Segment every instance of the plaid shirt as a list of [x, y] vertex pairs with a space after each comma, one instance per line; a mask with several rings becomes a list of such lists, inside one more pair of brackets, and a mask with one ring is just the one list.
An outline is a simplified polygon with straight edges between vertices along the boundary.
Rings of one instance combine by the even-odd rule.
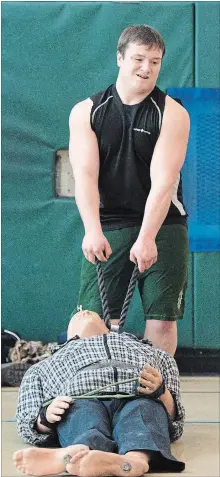
[[[88, 338], [69, 341], [50, 357], [41, 362], [34, 365], [27, 371], [20, 386], [18, 406], [16, 413], [18, 432], [21, 438], [27, 443], [44, 446], [50, 445], [51, 437], [57, 436], [55, 431], [48, 434], [39, 433], [36, 428], [36, 423], [39, 411], [43, 403], [58, 396], [66, 395], [72, 396], [83, 395], [105, 385], [109, 385], [105, 390], [105, 393], [122, 393], [133, 394], [138, 382], [130, 382], [122, 384], [118, 384], [113, 387], [109, 384], [133, 378], [138, 375], [142, 368], [147, 364], [157, 369], [161, 374], [167, 388], [172, 395], [176, 405], [176, 418], [170, 425], [170, 437], [172, 442], [182, 436], [185, 413], [180, 398], [180, 383], [178, 369], [174, 358], [164, 351], [152, 347], [149, 343], [143, 342], [133, 335], [126, 333], [119, 334], [113, 333]], [[125, 367], [108, 365], [92, 369], [91, 365], [107, 361], [112, 360], [123, 363]]]

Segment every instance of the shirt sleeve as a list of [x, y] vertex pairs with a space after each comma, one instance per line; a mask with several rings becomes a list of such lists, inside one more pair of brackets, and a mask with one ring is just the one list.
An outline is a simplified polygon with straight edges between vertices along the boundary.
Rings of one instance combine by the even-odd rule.
[[35, 368], [31, 367], [24, 376], [20, 387], [18, 399], [18, 404], [16, 412], [17, 428], [18, 434], [24, 441], [26, 443], [39, 446], [47, 446], [54, 441], [55, 441], [56, 433], [51, 431], [47, 434], [41, 433], [36, 428], [38, 414], [43, 403], [43, 392], [41, 378]]
[[172, 442], [178, 439], [182, 436], [183, 432], [184, 423], [185, 417], [185, 410], [183, 406], [181, 401], [180, 384], [180, 380], [179, 371], [175, 359], [167, 353], [158, 350], [159, 366], [159, 370], [164, 380], [165, 384], [167, 388], [170, 392], [174, 400], [176, 408], [176, 413], [175, 420], [170, 420], [170, 436]]

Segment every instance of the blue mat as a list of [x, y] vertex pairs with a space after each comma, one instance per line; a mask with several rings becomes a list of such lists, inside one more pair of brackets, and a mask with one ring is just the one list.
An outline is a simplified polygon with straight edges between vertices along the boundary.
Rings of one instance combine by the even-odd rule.
[[220, 89], [192, 88], [168, 88], [167, 93], [172, 97], [179, 98], [190, 115], [191, 123], [191, 129], [186, 160], [184, 164], [182, 172], [184, 196], [184, 200], [188, 213], [190, 252], [220, 251]]

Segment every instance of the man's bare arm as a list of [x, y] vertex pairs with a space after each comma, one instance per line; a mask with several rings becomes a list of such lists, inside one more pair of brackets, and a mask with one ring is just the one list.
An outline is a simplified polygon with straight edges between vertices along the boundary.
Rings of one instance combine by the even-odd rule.
[[97, 139], [95, 133], [92, 131], [90, 123], [90, 116], [92, 105], [92, 101], [88, 99], [74, 106], [71, 112], [69, 122], [70, 131], [69, 154], [70, 160], [73, 170], [75, 182], [75, 198], [85, 229], [85, 236], [83, 240], [82, 247], [85, 257], [94, 264], [96, 256], [100, 261], [106, 261], [112, 252], [109, 244], [102, 231], [100, 220], [99, 205], [100, 207], [100, 198], [98, 188], [99, 166], [99, 153]]
[[151, 163], [151, 189], [146, 203], [143, 221], [138, 238], [130, 252], [130, 260], [138, 264], [140, 272], [142, 272], [156, 262], [157, 258], [157, 248], [155, 242], [156, 236], [163, 222], [166, 217], [171, 203], [173, 193], [185, 158], [189, 134], [189, 117], [187, 112], [184, 108], [171, 98], [167, 96], [161, 132], [155, 147]]
[[183, 164], [185, 159], [189, 134], [189, 127], [190, 125], [189, 116], [186, 110], [169, 96], [166, 99], [166, 103], [161, 131], [160, 135], [156, 144], [151, 163], [151, 190], [146, 203], [145, 212], [140, 234], [144, 236], [146, 234], [154, 239], [156, 236], [168, 212], [171, 202], [173, 191]]
[[98, 189], [99, 161], [99, 154], [97, 140], [95, 134], [92, 130], [90, 124], [90, 113], [92, 105], [92, 101], [88, 99], [80, 103], [79, 103], [72, 109], [69, 120], [70, 135], [69, 150], [69, 156], [73, 171], [75, 182], [75, 197], [83, 222], [86, 231], [93, 229], [101, 228], [99, 213], [99, 203], [100, 201]]

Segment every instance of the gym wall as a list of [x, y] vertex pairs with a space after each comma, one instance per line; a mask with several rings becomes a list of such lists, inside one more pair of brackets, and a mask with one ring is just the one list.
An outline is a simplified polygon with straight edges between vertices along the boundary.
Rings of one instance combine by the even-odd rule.
[[[159, 30], [165, 39], [167, 50], [158, 85], [163, 90], [174, 87], [220, 88], [218, 48], [220, 32], [220, 15], [219, 2], [139, 2], [2, 2], [2, 246], [2, 327], [16, 331], [25, 339], [42, 340], [46, 342], [56, 340], [58, 334], [66, 329], [70, 315], [77, 302], [83, 229], [74, 199], [57, 197], [55, 191], [55, 168], [56, 150], [68, 148], [68, 117], [74, 104], [114, 82], [117, 74], [115, 55], [118, 37], [123, 29], [130, 24], [148, 24]], [[189, 279], [185, 317], [179, 324], [179, 346], [191, 348], [217, 348], [219, 341], [219, 291], [220, 287], [219, 268], [219, 252], [190, 254]], [[135, 294], [128, 315], [127, 330], [141, 335], [145, 325], [138, 295]]]

